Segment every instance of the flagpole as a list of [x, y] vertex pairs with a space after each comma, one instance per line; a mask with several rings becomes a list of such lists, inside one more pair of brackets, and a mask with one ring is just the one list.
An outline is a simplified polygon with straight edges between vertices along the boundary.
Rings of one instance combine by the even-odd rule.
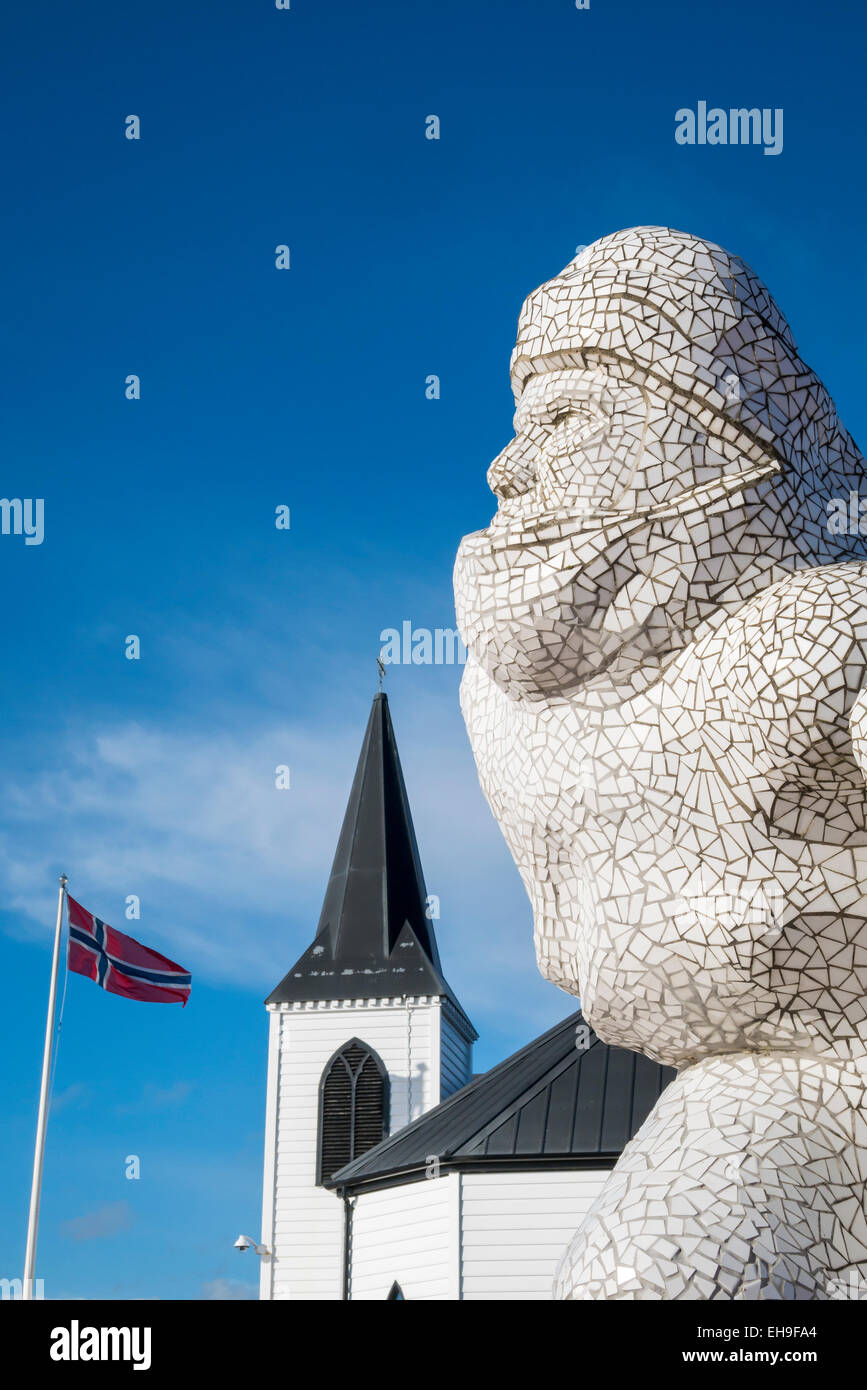
[[62, 916], [67, 877], [64, 873], [59, 879], [58, 901], [42, 1071], [40, 1098], [37, 1125], [22, 1294], [23, 1300], [32, 1301], [44, 1154], [48, 1112], [49, 1088], [54, 1037], [54, 1027], [62, 929]]

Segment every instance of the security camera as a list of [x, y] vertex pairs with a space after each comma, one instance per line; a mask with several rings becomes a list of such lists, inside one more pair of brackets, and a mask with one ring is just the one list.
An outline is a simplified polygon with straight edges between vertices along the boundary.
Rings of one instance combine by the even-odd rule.
[[258, 1244], [255, 1240], [243, 1234], [241, 1234], [235, 1242], [234, 1247], [241, 1252], [251, 1249], [262, 1258], [270, 1258], [271, 1252], [267, 1246]]

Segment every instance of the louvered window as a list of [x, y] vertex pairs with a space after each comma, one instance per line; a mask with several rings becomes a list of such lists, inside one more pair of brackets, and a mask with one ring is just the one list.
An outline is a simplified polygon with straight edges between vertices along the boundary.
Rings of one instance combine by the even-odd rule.
[[319, 1182], [323, 1183], [344, 1165], [359, 1157], [387, 1136], [387, 1073], [377, 1054], [357, 1039], [352, 1039], [330, 1061], [323, 1074], [320, 1090]]

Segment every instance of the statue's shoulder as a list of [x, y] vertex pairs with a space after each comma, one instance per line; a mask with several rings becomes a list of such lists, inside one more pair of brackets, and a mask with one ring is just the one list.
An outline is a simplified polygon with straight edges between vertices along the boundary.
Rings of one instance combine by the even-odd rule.
[[799, 570], [755, 595], [732, 614], [725, 625], [727, 640], [740, 639], [758, 643], [754, 654], [760, 657], [763, 644], [774, 650], [781, 644], [796, 639], [826, 643], [834, 634], [851, 635], [855, 627], [867, 634], [867, 563], [850, 562]]
[[722, 685], [740, 701], [771, 709], [774, 702], [796, 703], [837, 687], [843, 681], [854, 690], [863, 685], [867, 666], [867, 563], [846, 563], [797, 571], [751, 598], [731, 615], [697, 650], [700, 665], [711, 684]]

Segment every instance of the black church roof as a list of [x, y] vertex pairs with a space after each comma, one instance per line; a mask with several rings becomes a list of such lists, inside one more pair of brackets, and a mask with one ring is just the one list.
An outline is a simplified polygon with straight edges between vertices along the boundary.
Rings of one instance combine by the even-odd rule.
[[451, 1001], [472, 1034], [476, 1035], [442, 973], [433, 925], [427, 914], [427, 894], [386, 694], [375, 695], [342, 827], [314, 941], [267, 999], [266, 1004], [332, 999], [443, 996]]
[[439, 1171], [523, 1167], [612, 1168], [628, 1140], [634, 1135], [676, 1072], [638, 1054], [602, 1043], [577, 1012], [336, 1173], [327, 1185], [349, 1191], [424, 1178], [429, 1171], [430, 1155], [438, 1156]]

